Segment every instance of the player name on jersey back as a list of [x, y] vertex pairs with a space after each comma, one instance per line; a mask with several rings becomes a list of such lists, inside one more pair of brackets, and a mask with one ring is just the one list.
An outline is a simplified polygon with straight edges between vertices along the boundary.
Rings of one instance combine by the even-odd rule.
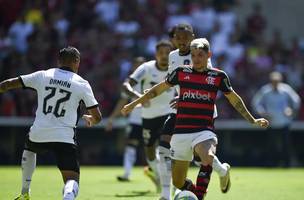
[[69, 88], [71, 87], [71, 83], [67, 81], [60, 80], [54, 79], [51, 78], [49, 82], [50, 85], [56, 85]]
[[21, 79], [25, 87], [33, 88], [37, 91], [38, 105], [35, 120], [30, 131], [30, 140], [34, 142], [57, 142], [74, 143], [74, 129], [80, 116], [79, 117], [78, 109], [80, 102], [83, 102], [87, 108], [98, 106], [98, 104], [93, 94], [90, 84], [80, 76], [73, 72], [68, 68], [53, 68], [48, 70], [38, 71], [31, 74], [20, 76]]

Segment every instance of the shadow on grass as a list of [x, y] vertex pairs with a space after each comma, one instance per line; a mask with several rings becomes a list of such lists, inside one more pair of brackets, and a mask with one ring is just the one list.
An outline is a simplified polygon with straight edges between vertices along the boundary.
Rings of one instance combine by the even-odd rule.
[[149, 196], [156, 196], [155, 192], [153, 192], [149, 190], [145, 191], [130, 191], [125, 194], [116, 194], [115, 197], [119, 197], [130, 198], [134, 197]]

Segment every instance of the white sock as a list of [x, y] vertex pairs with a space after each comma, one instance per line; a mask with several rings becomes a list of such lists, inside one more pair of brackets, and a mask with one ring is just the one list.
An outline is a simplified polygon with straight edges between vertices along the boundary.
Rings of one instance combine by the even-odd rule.
[[22, 169], [22, 190], [21, 192], [22, 194], [29, 193], [31, 181], [32, 176], [34, 171], [36, 167], [36, 153], [30, 151], [24, 150], [23, 152], [21, 165]]
[[221, 177], [226, 175], [227, 171], [227, 168], [224, 166], [223, 165], [218, 159], [217, 156], [214, 156], [213, 162], [212, 166], [214, 170], [215, 171], [217, 172], [220, 177], [221, 175]]
[[170, 189], [172, 174], [171, 165], [170, 150], [162, 146], [159, 146], [158, 149], [159, 158], [158, 167], [160, 179], [161, 186], [162, 188], [161, 193], [161, 197], [163, 197], [169, 200], [170, 198]]
[[151, 161], [147, 159], [147, 162], [149, 166], [156, 175], [157, 178], [159, 178], [159, 173], [157, 167], [157, 159], [155, 159]]
[[136, 148], [132, 146], [127, 146], [125, 149], [124, 156], [124, 160], [123, 164], [125, 172], [124, 175], [125, 178], [129, 178], [131, 171], [135, 163], [136, 159]]
[[68, 180], [65, 185], [64, 187], [63, 196], [63, 200], [73, 200], [77, 197], [79, 188], [78, 183], [74, 180]]

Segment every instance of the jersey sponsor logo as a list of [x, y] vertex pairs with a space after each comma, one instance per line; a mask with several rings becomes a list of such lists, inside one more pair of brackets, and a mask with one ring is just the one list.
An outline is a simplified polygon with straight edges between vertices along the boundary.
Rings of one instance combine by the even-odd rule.
[[184, 77], [184, 80], [190, 80], [190, 76], [188, 75]]
[[211, 85], [215, 85], [215, 82], [216, 78], [209, 76], [207, 77], [205, 78], [207, 79], [205, 79], [208, 84]]
[[183, 100], [188, 99], [194, 99], [211, 101], [211, 94], [209, 92], [206, 94], [202, 94], [197, 91], [195, 92], [191, 92], [190, 90], [183, 93]]

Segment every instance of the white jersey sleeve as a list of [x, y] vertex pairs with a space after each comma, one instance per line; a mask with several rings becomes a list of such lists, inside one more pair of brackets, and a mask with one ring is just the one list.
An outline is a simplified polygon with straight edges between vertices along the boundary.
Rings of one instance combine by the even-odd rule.
[[84, 91], [82, 99], [83, 100], [85, 104], [87, 109], [94, 107], [98, 105], [98, 103], [94, 96], [92, 89], [89, 83], [87, 82], [84, 86]]
[[20, 76], [21, 82], [22, 80], [23, 87], [28, 88], [32, 88], [37, 90], [38, 87], [41, 86], [41, 81], [43, 78], [43, 71], [39, 71], [26, 75], [24, 75]]
[[139, 83], [143, 80], [145, 79], [147, 69], [146, 71], [146, 65], [145, 63], [141, 65], [129, 76], [129, 77], [134, 80], [138, 83]]

